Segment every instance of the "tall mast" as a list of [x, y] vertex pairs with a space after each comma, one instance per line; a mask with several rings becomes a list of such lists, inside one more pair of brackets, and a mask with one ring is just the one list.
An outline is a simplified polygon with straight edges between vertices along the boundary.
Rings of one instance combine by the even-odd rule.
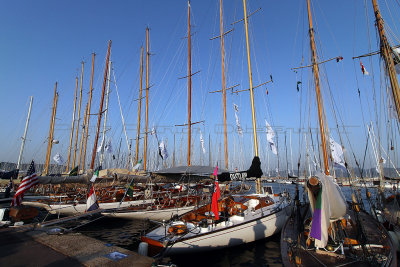
[[251, 104], [252, 114], [253, 130], [253, 134], [254, 148], [255, 156], [258, 156], [258, 146], [257, 142], [256, 125], [255, 111], [254, 100], [253, 86], [252, 79], [251, 63], [250, 56], [249, 40], [248, 33], [247, 11], [246, 7], [246, 0], [243, 0], [244, 16], [246, 39], [247, 52], [248, 66], [248, 68], [249, 81]]
[[80, 118], [81, 108], [82, 96], [83, 78], [83, 73], [84, 63], [82, 60], [81, 65], [81, 73], [80, 88], [80, 92], [78, 108], [78, 115], [76, 131], [75, 141], [73, 159], [73, 169], [75, 165], [75, 164], [77, 148], [78, 138], [79, 138], [78, 134], [79, 132]]
[[82, 126], [81, 139], [79, 153], [79, 157], [78, 166], [81, 161], [82, 157], [82, 155], [84, 140], [85, 130], [86, 126], [86, 122], [85, 118], [87, 117], [88, 109], [88, 102], [85, 107], [84, 119], [83, 122]]
[[225, 74], [225, 64], [224, 49], [224, 45], [223, 34], [224, 36], [223, 29], [223, 23], [222, 0], [220, 0], [220, 25], [221, 53], [221, 58], [222, 78], [222, 83], [223, 103], [223, 109], [224, 129], [224, 136], [225, 156], [225, 169], [229, 170], [228, 169], [228, 157], [227, 138], [227, 129], [226, 116], [227, 118], [226, 109], [226, 95]]
[[141, 48], [141, 58], [140, 77], [140, 83], [138, 109], [138, 122], [136, 140], [136, 146], [135, 165], [136, 165], [138, 161], [139, 144], [140, 132], [141, 114], [141, 108], [142, 90], [143, 72], [143, 45]]
[[70, 159], [71, 153], [72, 143], [73, 139], [73, 135], [75, 123], [76, 104], [77, 100], [77, 95], [78, 81], [78, 77], [76, 77], [76, 84], [75, 91], [74, 104], [72, 120], [72, 123], [70, 137], [69, 148], [69, 152], [67, 161], [67, 165], [66, 172], [70, 171], [69, 170]]
[[[106, 126], [108, 113], [109, 96], [110, 86], [111, 73], [112, 63], [113, 62], [109, 62], [108, 74], [107, 85], [107, 92], [105, 112], [104, 116], [103, 127], [103, 131], [102, 140], [101, 144], [105, 146], [106, 139], [105, 141]], [[104, 153], [104, 146], [101, 151], [100, 160], [100, 165], [104, 164], [103, 163]]]
[[28, 112], [25, 128], [23, 137], [22, 138], [21, 148], [20, 151], [17, 164], [17, 169], [21, 168], [20, 167], [21, 162], [22, 158], [23, 150], [24, 150], [24, 146], [26, 139], [27, 131], [29, 123], [31, 111], [33, 99], [33, 96], [30, 97], [30, 102]]
[[392, 48], [389, 43], [385, 35], [384, 22], [382, 17], [376, 0], [372, 0], [375, 15], [376, 19], [376, 24], [380, 38], [381, 51], [381, 55], [383, 56], [385, 62], [387, 73], [389, 77], [390, 82], [396, 108], [398, 120], [400, 121], [400, 90], [398, 80], [392, 55]]
[[188, 0], [188, 139], [187, 160], [187, 165], [189, 166], [191, 165], [190, 161], [191, 149], [191, 37], [190, 16], [190, 3]]
[[44, 174], [48, 174], [50, 159], [52, 146], [53, 140], [54, 128], [56, 113], [58, 96], [57, 89], [57, 81], [55, 84], [55, 88], [53, 100], [53, 104], [51, 120], [50, 124], [49, 135], [47, 151], [46, 158]]
[[313, 27], [309, 0], [307, 0], [308, 11], [309, 25], [310, 44], [311, 48], [312, 56], [312, 64], [314, 76], [315, 85], [317, 102], [318, 108], [318, 114], [320, 130], [322, 147], [323, 151], [324, 165], [324, 170], [326, 175], [330, 174], [329, 167], [328, 156], [326, 144], [326, 135], [325, 130], [324, 115], [322, 103], [322, 98], [320, 90], [320, 84], [319, 71], [317, 59]]
[[147, 162], [147, 150], [148, 122], [148, 107], [149, 87], [149, 29], [147, 26], [146, 31], [146, 99], [145, 118], [145, 130], [144, 149], [144, 170], [146, 170]]
[[86, 118], [85, 133], [85, 140], [84, 149], [81, 167], [81, 170], [84, 171], [85, 169], [86, 150], [87, 146], [88, 133], [90, 118], [91, 102], [92, 98], [93, 86], [93, 81], [94, 67], [95, 57], [95, 53], [93, 53], [92, 63], [91, 78], [89, 93], [88, 109]]
[[106, 62], [104, 78], [103, 83], [102, 93], [101, 100], [100, 104], [98, 117], [97, 128], [94, 144], [93, 150], [91, 163], [91, 167], [89, 168], [93, 169], [96, 156], [96, 152], [98, 141], [100, 127], [102, 114], [103, 112], [103, 106], [105, 90], [106, 85], [107, 75], [109, 65], [109, 61], [111, 45], [111, 40], [109, 40]]

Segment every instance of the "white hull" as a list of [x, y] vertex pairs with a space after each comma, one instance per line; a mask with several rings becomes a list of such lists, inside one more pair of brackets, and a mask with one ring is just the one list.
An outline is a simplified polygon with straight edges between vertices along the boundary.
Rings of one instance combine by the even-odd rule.
[[[23, 202], [24, 205], [32, 206], [46, 209], [49, 213], [54, 214], [58, 214], [68, 216], [79, 214], [85, 212], [87, 208], [86, 204], [78, 204], [74, 205], [70, 204], [59, 204], [49, 205], [44, 203], [36, 202]], [[146, 203], [151, 203], [151, 199], [147, 200], [125, 201], [120, 204], [120, 202], [99, 203], [99, 209], [115, 209], [119, 207], [125, 207], [134, 206]]]
[[172, 216], [177, 215], [179, 216], [187, 212], [191, 211], [196, 207], [194, 206], [187, 206], [189, 207], [175, 208], [155, 210], [128, 211], [108, 212], [103, 212], [102, 214], [108, 217], [114, 217], [128, 219], [149, 219], [158, 221], [169, 220], [170, 220]]
[[[271, 212], [271, 208], [267, 207], [261, 209], [251, 214], [245, 215], [246, 219], [240, 216], [232, 216], [227, 222], [223, 222], [205, 229], [204, 234], [202, 229], [198, 227], [191, 228], [188, 224], [189, 231], [194, 234], [187, 234], [181, 240], [177, 240], [171, 247], [166, 248], [164, 255], [190, 252], [197, 251], [205, 251], [222, 248], [235, 246], [269, 237], [281, 231], [282, 227], [288, 218], [291, 212], [292, 206], [288, 205], [281, 210], [276, 212]], [[165, 231], [165, 227], [159, 227], [154, 231], [146, 235], [146, 237], [157, 240], [160, 236], [164, 236]], [[262, 216], [262, 213], [270, 215]]]

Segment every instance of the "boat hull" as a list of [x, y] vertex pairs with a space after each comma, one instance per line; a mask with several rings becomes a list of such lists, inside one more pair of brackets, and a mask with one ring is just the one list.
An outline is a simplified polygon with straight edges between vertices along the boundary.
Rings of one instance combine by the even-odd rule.
[[[24, 205], [42, 208], [46, 209], [50, 214], [58, 214], [68, 216], [79, 214], [85, 212], [87, 208], [86, 204], [75, 204], [77, 205], [69, 204], [49, 204], [38, 202], [23, 202]], [[145, 200], [127, 201], [121, 202], [99, 203], [99, 209], [115, 209], [119, 207], [124, 207], [135, 206], [137, 205], [151, 203], [151, 199]]]
[[[279, 232], [290, 214], [291, 206], [289, 205], [276, 212], [270, 213], [265, 211], [258, 211], [261, 213], [263, 212], [269, 215], [262, 216], [259, 214], [254, 214], [254, 218], [250, 220], [241, 222], [233, 220], [226, 222], [228, 226], [224, 225], [222, 226], [216, 225], [213, 230], [205, 233], [200, 233], [196, 235], [181, 239], [174, 242], [172, 246], [165, 248], [163, 255], [168, 255], [175, 254], [198, 252], [235, 246], [269, 237]], [[150, 233], [146, 235], [146, 239], [157, 239], [164, 233], [164, 228], [160, 227], [156, 232], [152, 232], [154, 236]]]
[[179, 216], [194, 209], [196, 207], [194, 206], [187, 206], [189, 207], [175, 208], [166, 209], [150, 210], [140, 210], [132, 211], [126, 210], [128, 211], [119, 210], [115, 212], [103, 212], [102, 215], [109, 217], [114, 217], [126, 219], [149, 219], [159, 221], [168, 220], [172, 218], [170, 217], [177, 215]]

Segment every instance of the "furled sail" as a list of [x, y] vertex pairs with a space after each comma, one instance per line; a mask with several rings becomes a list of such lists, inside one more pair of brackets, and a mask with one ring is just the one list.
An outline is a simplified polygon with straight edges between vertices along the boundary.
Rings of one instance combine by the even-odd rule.
[[315, 238], [315, 247], [323, 248], [327, 245], [328, 239], [328, 231], [330, 222], [341, 219], [346, 213], [346, 205], [345, 198], [340, 188], [332, 176], [328, 176], [324, 174], [320, 173], [315, 176], [309, 178], [307, 182], [307, 190], [313, 214], [313, 218], [310, 236]]

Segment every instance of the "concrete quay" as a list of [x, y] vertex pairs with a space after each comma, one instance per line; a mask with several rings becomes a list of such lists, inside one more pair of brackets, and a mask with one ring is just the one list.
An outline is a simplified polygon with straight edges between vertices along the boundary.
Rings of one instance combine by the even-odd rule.
[[70, 233], [58, 235], [52, 234], [48, 234], [45, 229], [41, 228], [34, 229], [31, 227], [24, 226], [20, 227], [0, 229], [0, 266], [79, 266], [151, 266], [154, 261], [152, 258], [140, 255], [132, 251], [103, 242], [86, 236], [79, 233]]

